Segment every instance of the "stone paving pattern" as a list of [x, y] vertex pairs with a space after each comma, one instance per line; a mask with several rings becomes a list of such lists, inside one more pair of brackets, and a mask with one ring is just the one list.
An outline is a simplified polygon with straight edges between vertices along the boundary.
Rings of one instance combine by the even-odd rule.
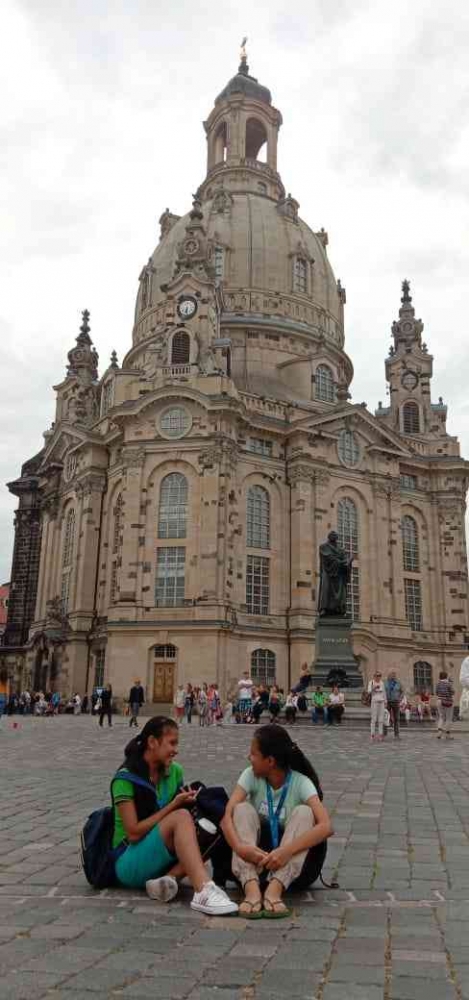
[[[98, 1000], [110, 997], [206, 1000], [346, 1000], [469, 1000], [469, 745], [467, 736], [456, 733], [453, 743], [439, 743], [431, 733], [407, 732], [399, 744], [388, 738], [382, 745], [370, 745], [366, 732], [319, 728], [298, 730], [297, 740], [319, 769], [336, 832], [329, 845], [325, 876], [338, 876], [340, 890], [315, 889], [294, 898], [292, 920], [248, 922], [240, 918], [208, 918], [189, 910], [190, 890], [183, 889], [178, 900], [162, 908], [143, 894], [113, 889], [98, 893], [87, 886], [78, 863], [78, 832], [88, 812], [108, 800], [109, 778], [120, 763], [129, 729], [119, 718], [112, 729], [100, 730], [92, 718], [21, 719], [16, 730], [5, 717], [1, 723], [0, 916], [0, 999]], [[250, 726], [206, 729], [183, 727], [179, 754], [188, 779], [201, 778], [231, 787], [244, 765], [252, 732]]]

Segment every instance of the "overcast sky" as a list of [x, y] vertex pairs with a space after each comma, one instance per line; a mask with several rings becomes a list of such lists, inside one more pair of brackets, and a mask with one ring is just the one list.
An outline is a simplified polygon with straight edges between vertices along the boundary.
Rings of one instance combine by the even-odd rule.
[[237, 69], [241, 36], [247, 33], [250, 72], [270, 88], [284, 119], [279, 146], [279, 169], [287, 189], [300, 201], [300, 214], [315, 229], [328, 229], [330, 261], [347, 290], [346, 348], [354, 363], [353, 399], [374, 408], [385, 395], [384, 360], [390, 343], [390, 325], [398, 310], [401, 278], [410, 277], [417, 314], [425, 321], [425, 337], [435, 358], [433, 399], [442, 394], [449, 406], [448, 431], [459, 435], [463, 452], [469, 456], [468, 311], [469, 6], [466, 0], [297, 0], [293, 6], [279, 0], [256, 4], [242, 0], [164, 0], [109, 1], [3, 0], [0, 37], [0, 520], [0, 583], [10, 575], [15, 500], [2, 484], [18, 476], [21, 462], [37, 452], [55, 411], [52, 386], [63, 378], [67, 352], [77, 336], [81, 309], [90, 309], [92, 333], [104, 369], [114, 346], [120, 357], [129, 349], [138, 274], [158, 241], [158, 218], [166, 206], [183, 215], [205, 173], [205, 140], [202, 124], [220, 90]]

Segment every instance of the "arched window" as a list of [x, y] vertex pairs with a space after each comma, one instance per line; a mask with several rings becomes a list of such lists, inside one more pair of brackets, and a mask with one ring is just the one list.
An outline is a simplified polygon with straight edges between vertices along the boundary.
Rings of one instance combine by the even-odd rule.
[[276, 659], [275, 655], [270, 649], [258, 649], [253, 651], [251, 655], [251, 676], [253, 681], [257, 684], [261, 683], [269, 687], [275, 684], [276, 674]]
[[148, 267], [146, 267], [143, 272], [141, 278], [141, 310], [143, 311], [149, 306], [150, 295], [151, 273]]
[[181, 473], [173, 473], [166, 476], [161, 483], [159, 507], [158, 528], [158, 538], [185, 538], [187, 529], [188, 481]]
[[320, 365], [316, 368], [315, 375], [315, 398], [322, 401], [333, 402], [335, 401], [335, 390], [333, 377], [333, 373], [329, 366], [325, 365]]
[[352, 499], [346, 497], [338, 501], [337, 508], [337, 532], [339, 536], [339, 542], [342, 547], [350, 557], [358, 557], [358, 517], [356, 505]]
[[403, 431], [407, 434], [420, 434], [420, 425], [419, 408], [417, 403], [413, 401], [406, 402], [403, 407]]
[[263, 487], [255, 485], [249, 488], [247, 496], [247, 547], [260, 548], [268, 549], [270, 546], [270, 497], [268, 492]]
[[223, 122], [218, 129], [215, 137], [214, 160], [215, 163], [225, 162], [227, 153], [227, 127], [225, 122]]
[[413, 517], [407, 515], [403, 517], [401, 527], [402, 531], [403, 551], [403, 562], [405, 571], [415, 572], [419, 572], [419, 547], [418, 530], [416, 522]]
[[172, 340], [171, 359], [171, 365], [184, 365], [190, 363], [190, 335], [184, 331], [177, 331]]
[[413, 669], [414, 681], [414, 689], [416, 693], [424, 692], [433, 693], [433, 673], [431, 664], [425, 661], [417, 661], [414, 665]]
[[294, 260], [293, 285], [294, 291], [299, 293], [306, 294], [307, 290], [307, 261], [301, 257], [296, 257]]
[[[337, 532], [339, 536], [339, 543], [350, 557], [358, 558], [359, 554], [358, 512], [354, 501], [348, 497], [344, 497], [337, 503]], [[356, 563], [352, 568], [351, 575], [347, 590], [347, 615], [355, 621], [359, 621], [360, 613], [360, 591], [359, 568]]]
[[[246, 137], [245, 154], [247, 159], [261, 160], [262, 162], [266, 162], [266, 152], [263, 148], [267, 143], [267, 135], [265, 127], [259, 120], [251, 118], [246, 122]], [[263, 156], [258, 155], [262, 149]]]
[[75, 510], [71, 507], [68, 511], [65, 522], [64, 531], [62, 557], [62, 569], [61, 596], [62, 610], [65, 615], [68, 610], [70, 594], [70, 586], [74, 554], [75, 540]]
[[360, 457], [360, 447], [356, 436], [352, 430], [344, 429], [339, 433], [338, 444], [338, 453], [340, 461], [345, 465], [352, 468], [358, 464]]

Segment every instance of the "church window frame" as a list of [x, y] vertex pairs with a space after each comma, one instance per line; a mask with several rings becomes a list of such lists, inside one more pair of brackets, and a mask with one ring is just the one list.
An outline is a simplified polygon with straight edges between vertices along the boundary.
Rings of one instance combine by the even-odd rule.
[[273, 450], [273, 442], [267, 439], [261, 438], [254, 438], [250, 437], [247, 441], [246, 448], [250, 452], [263, 457], [272, 458]]
[[418, 481], [417, 476], [407, 473], [400, 473], [400, 488], [403, 490], [408, 490], [412, 491], [418, 489]]
[[190, 363], [191, 341], [190, 334], [185, 330], [177, 330], [173, 337], [171, 345], [171, 366], [189, 365]]
[[141, 312], [144, 312], [151, 304], [151, 268], [147, 265], [142, 272], [141, 283]]
[[293, 290], [295, 293], [304, 295], [308, 293], [308, 262], [303, 255], [295, 255], [293, 262]]
[[248, 554], [246, 562], [246, 605], [247, 613], [255, 615], [269, 615], [270, 588], [270, 558], [253, 554]]
[[415, 435], [421, 433], [420, 426], [420, 412], [418, 404], [413, 400], [409, 400], [402, 405], [402, 430], [404, 434]]
[[[268, 132], [263, 122], [258, 118], [254, 116], [249, 116], [246, 121], [245, 130], [245, 157], [247, 161], [255, 161], [261, 163], [266, 163], [268, 159], [268, 149], [269, 139]], [[263, 157], [258, 157], [261, 151], [263, 152]]]
[[160, 487], [158, 515], [158, 539], [175, 538], [179, 539], [187, 537], [187, 518], [189, 498], [189, 486], [187, 478], [180, 472], [171, 472], [162, 479]]
[[339, 542], [349, 557], [357, 558], [359, 554], [359, 522], [357, 506], [352, 498], [346, 496], [339, 499], [337, 505], [337, 533], [339, 537]]
[[404, 578], [405, 610], [406, 614], [406, 618], [409, 623], [412, 630], [419, 632], [423, 630], [423, 619], [422, 602], [421, 581], [409, 578]]
[[349, 429], [344, 428], [339, 434], [337, 445], [339, 459], [344, 466], [351, 468], [356, 467], [359, 463], [361, 454], [360, 447], [357, 437], [354, 431]]
[[335, 402], [336, 398], [334, 379], [334, 375], [332, 370], [328, 364], [321, 364], [316, 367], [314, 375], [314, 398], [319, 401], [328, 402]]
[[70, 597], [71, 580], [75, 546], [76, 522], [76, 515], [74, 507], [70, 507], [66, 513], [63, 531], [62, 566], [61, 593], [61, 602], [63, 614], [67, 614], [69, 605]]
[[110, 408], [114, 405], [114, 379], [112, 378], [103, 383], [101, 401], [101, 415], [105, 416]]
[[164, 546], [156, 549], [155, 596], [155, 607], [174, 607], [183, 606], [185, 601], [185, 582], [186, 548], [181, 546]]
[[257, 648], [251, 652], [251, 667], [250, 671], [251, 677], [255, 684], [262, 684], [269, 688], [276, 683], [276, 655], [271, 649]]
[[224, 278], [225, 264], [225, 249], [221, 244], [216, 244], [213, 249], [213, 265], [216, 283], [222, 282]]
[[101, 647], [96, 650], [94, 655], [95, 659], [94, 672], [94, 689], [101, 689], [104, 685], [106, 653], [106, 647]]
[[184, 437], [190, 431], [192, 424], [192, 417], [188, 410], [181, 406], [172, 406], [163, 411], [159, 420], [159, 428], [162, 436], [171, 439], [176, 439]]
[[413, 673], [414, 693], [427, 693], [434, 694], [433, 666], [426, 661], [416, 661], [413, 666]]
[[419, 535], [419, 531], [416, 519], [407, 513], [402, 517], [401, 526], [402, 540], [403, 562], [404, 572], [411, 572], [420, 573], [420, 568]]
[[346, 613], [349, 618], [356, 622], [360, 620], [360, 572], [359, 567], [354, 565], [351, 568], [350, 580], [347, 587], [346, 604]]
[[77, 457], [76, 452], [72, 451], [68, 452], [65, 460], [64, 471], [63, 475], [66, 482], [70, 482], [74, 475], [76, 470], [77, 464]]
[[246, 526], [247, 548], [270, 549], [270, 494], [264, 487], [254, 484], [248, 488], [246, 499]]

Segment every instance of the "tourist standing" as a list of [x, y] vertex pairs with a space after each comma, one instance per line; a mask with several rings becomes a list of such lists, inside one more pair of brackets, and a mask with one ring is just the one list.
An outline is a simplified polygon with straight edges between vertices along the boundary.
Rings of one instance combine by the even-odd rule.
[[138, 717], [141, 706], [144, 704], [144, 691], [140, 679], [136, 679], [133, 686], [131, 688], [129, 694], [130, 718], [129, 727], [138, 726]]
[[100, 697], [99, 722], [101, 728], [103, 724], [104, 717], [107, 716], [108, 722], [108, 727], [112, 727], [112, 686], [108, 683], [103, 689]]
[[250, 714], [252, 705], [253, 682], [248, 671], [246, 669], [243, 673], [243, 677], [238, 681], [238, 710], [242, 720], [245, 721], [247, 716]]
[[174, 703], [176, 720], [181, 723], [184, 716], [185, 702], [185, 691], [183, 685], [179, 684], [177, 688], [174, 698]]
[[287, 697], [285, 705], [285, 717], [286, 723], [294, 725], [296, 720], [298, 698], [293, 689]]
[[280, 692], [276, 685], [273, 685], [270, 691], [269, 701], [269, 705], [270, 719], [271, 723], [276, 722], [276, 721], [281, 709], [281, 699]]
[[198, 704], [199, 726], [204, 727], [208, 724], [208, 694], [207, 685], [205, 682], [199, 690], [197, 702]]
[[386, 691], [387, 705], [390, 717], [390, 722], [393, 726], [394, 734], [394, 739], [400, 739], [399, 729], [400, 713], [400, 704], [404, 693], [401, 683], [397, 677], [396, 671], [392, 670], [388, 675], [385, 687]]
[[436, 694], [438, 701], [437, 738], [441, 739], [444, 729], [446, 733], [446, 739], [448, 740], [453, 738], [450, 733], [453, 716], [454, 690], [451, 680], [448, 677], [448, 672], [444, 670], [439, 673], [439, 680], [436, 687]]
[[73, 703], [74, 707], [73, 709], [73, 713], [76, 717], [77, 716], [81, 714], [81, 707], [82, 701], [80, 696], [78, 692], [74, 694]]
[[382, 677], [382, 673], [377, 670], [368, 685], [368, 693], [371, 697], [371, 741], [382, 741], [383, 737], [384, 717], [386, 695], [385, 686]]
[[194, 696], [192, 684], [188, 683], [186, 687], [184, 705], [184, 710], [186, 718], [187, 723], [191, 724], [192, 719], [192, 715], [194, 704]]

